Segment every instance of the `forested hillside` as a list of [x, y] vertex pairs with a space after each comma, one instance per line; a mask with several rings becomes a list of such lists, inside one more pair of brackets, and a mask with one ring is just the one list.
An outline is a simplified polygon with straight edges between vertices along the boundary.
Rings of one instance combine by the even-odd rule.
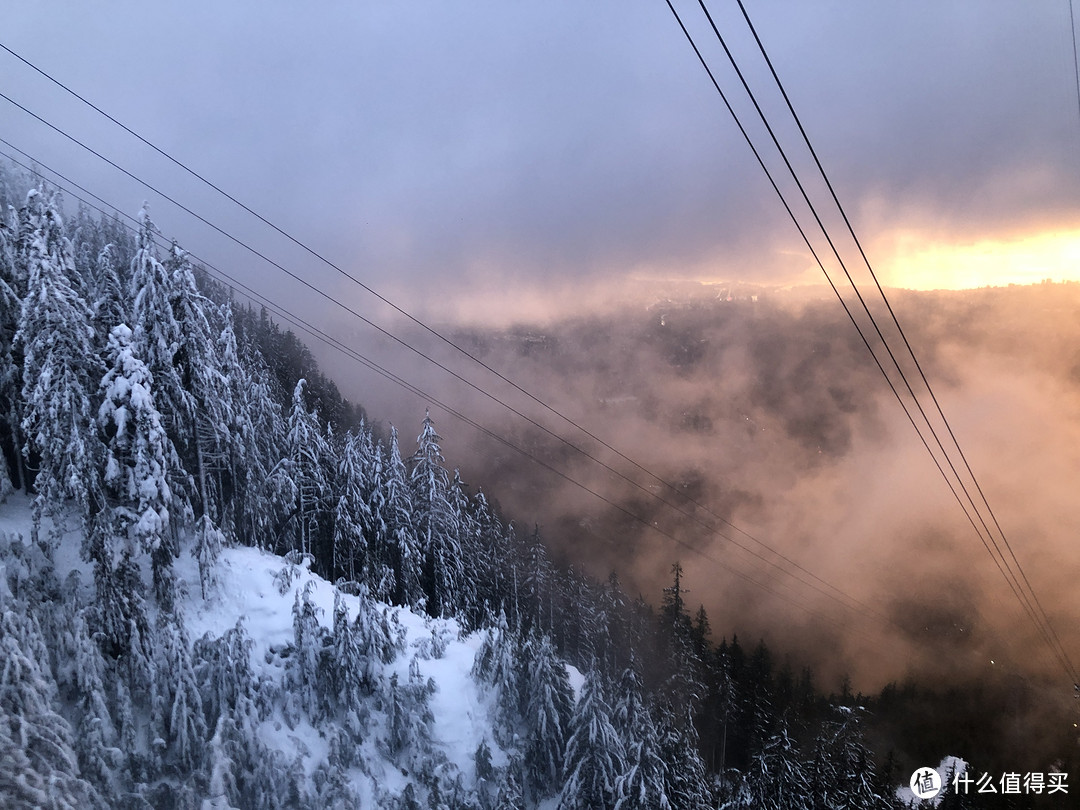
[[[816, 689], [810, 671], [792, 672], [764, 645], [714, 639], [707, 613], [689, 602], [677, 562], [656, 607], [623, 591], [616, 572], [605, 579], [553, 563], [539, 529], [516, 526], [446, 464], [433, 418], [424, 416], [415, 442], [379, 434], [317, 369], [302, 343], [193, 266], [179, 245], [166, 243], [144, 208], [136, 232], [81, 211], [66, 219], [57, 193], [9, 171], [0, 181], [0, 492], [5, 533], [0, 542], [0, 800], [4, 807], [99, 807], [676, 808], [883, 808], [896, 805], [892, 785], [902, 780], [893, 759], [864, 742], [865, 699], [846, 690], [828, 699]], [[477, 694], [481, 733], [451, 712], [455, 692]], [[459, 659], [475, 649], [468, 689], [432, 662]]]

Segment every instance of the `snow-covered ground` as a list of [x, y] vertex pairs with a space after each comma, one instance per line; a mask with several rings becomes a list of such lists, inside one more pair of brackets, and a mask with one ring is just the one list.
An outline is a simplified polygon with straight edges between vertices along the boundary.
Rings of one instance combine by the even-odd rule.
[[[252, 642], [251, 662], [256, 680], [265, 677], [282, 689], [288, 689], [281, 651], [294, 641], [293, 608], [297, 594], [307, 593], [322, 626], [332, 629], [335, 587], [311, 571], [306, 562], [294, 564], [283, 558], [249, 547], [224, 548], [216, 566], [216, 583], [204, 601], [201, 594], [199, 568], [189, 547], [184, 547], [174, 566], [186, 629], [192, 642], [206, 635], [216, 639], [241, 622]], [[396, 674], [399, 683], [408, 683], [414, 663], [423, 679], [435, 682], [428, 704], [433, 720], [430, 726], [431, 743], [437, 758], [453, 767], [467, 789], [475, 783], [474, 754], [483, 741], [490, 747], [494, 767], [504, 766], [509, 759], [492, 734], [494, 711], [493, 700], [471, 675], [475, 655], [483, 640], [483, 632], [463, 636], [457, 621], [433, 619], [402, 608], [376, 603], [376, 609], [403, 633], [403, 651], [380, 671], [384, 683]], [[385, 733], [386, 716], [374, 709], [369, 734], [358, 753], [361, 764], [348, 775], [364, 806], [377, 806], [379, 794], [400, 794], [411, 777], [380, 750], [378, 742]], [[306, 717], [290, 729], [279, 711], [264, 721], [259, 731], [263, 743], [282, 752], [289, 763], [300, 760], [309, 776], [328, 756], [329, 741], [325, 729], [313, 727]], [[0, 536], [29, 542], [31, 521], [29, 500], [17, 492], [0, 505]], [[74, 531], [67, 533], [54, 554], [58, 576], [63, 582], [71, 571], [78, 571], [84, 588], [92, 588], [92, 571], [79, 555], [81, 536]], [[358, 614], [360, 597], [342, 593], [351, 620]], [[584, 678], [571, 667], [571, 680], [577, 692]], [[0, 569], [0, 582], [6, 582], [6, 572]], [[46, 521], [41, 533], [49, 532], [50, 524]]]

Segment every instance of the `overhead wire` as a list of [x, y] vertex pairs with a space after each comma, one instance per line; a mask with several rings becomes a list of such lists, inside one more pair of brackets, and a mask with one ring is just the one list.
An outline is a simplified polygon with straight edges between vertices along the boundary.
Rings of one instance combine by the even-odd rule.
[[[505, 375], [477, 356], [409, 312], [330, 260], [321, 253], [288, 232], [192, 168], [152, 142], [73, 89], [1, 42], [0, 48], [70, 95], [102, 116], [188, 174], [218, 193], [267, 226], [411, 321], [543, 408], [637, 469], [685, 502], [702, 511], [771, 554], [783, 563], [845, 598], [852, 598], [841, 589], [767, 543], [729, 520], [670, 481], [624, 453], [602, 438]], [[654, 497], [658, 497], [652, 491], [638, 484], [552, 431], [541, 428], [578, 452], [584, 452], [587, 457]], [[864, 610], [870, 607], [855, 600]], [[735, 543], [736, 547], [746, 550], [741, 544]]]
[[[576, 452], [605, 469], [655, 500], [694, 521], [731, 545], [817, 590], [829, 589], [823, 594], [832, 599], [842, 598], [862, 610], [875, 611], [873, 607], [819, 576], [789, 557], [692, 498], [681, 493], [677, 486], [650, 472], [643, 466], [629, 458], [630, 462], [691, 503], [754, 542], [794, 569], [795, 573], [743, 544], [706, 522], [699, 516], [670, 501], [610, 465], [592, 453], [554, 431], [376, 323], [198, 213], [155, 186], [147, 182], [82, 141], [0, 91], [0, 97], [39, 122], [196, 219], [341, 309], [461, 382]], [[612, 448], [619, 457], [628, 458]], [[606, 448], [611, 446], [598, 439]], [[545, 404], [546, 409], [558, 412]], [[530, 394], [530, 398], [540, 401]]]
[[[538, 457], [519, 445], [483, 425], [442, 400], [407, 381], [313, 324], [190, 251], [184, 252], [208, 273], [260, 303], [292, 325], [432, 405], [437, 407], [491, 439], [516, 452], [548, 472], [579, 488], [624, 516], [722, 569], [819, 620], [843, 629], [851, 627], [815, 609], [796, 596], [788, 596], [777, 591], [766, 582], [734, 567], [639, 515]], [[63, 182], [52, 181], [63, 191], [104, 216], [110, 216], [109, 212], [69, 189], [74, 187], [116, 213], [116, 208], [94, 193], [0, 137], [1, 143], [32, 161], [36, 166], [44, 169]], [[0, 154], [27, 171], [36, 172], [35, 167], [26, 165], [10, 154], [0, 149]], [[125, 226], [138, 234], [137, 220], [126, 214], [119, 215], [135, 224]], [[859, 628], [860, 636], [874, 643], [880, 641]], [[780, 586], [791, 590], [789, 582], [779, 581]], [[156, 242], [162, 248], [169, 249], [167, 242]], [[896, 624], [886, 617], [877, 616], [872, 617]]]
[[[1013, 549], [962, 448], [935, 392], [877, 275], [821, 161], [761, 40], [749, 16], [742, 0], [736, 0], [742, 15], [804, 141], [856, 248], [872, 279], [876, 289], [910, 357], [971, 482], [1003, 543], [1023, 585], [1017, 579], [1017, 586], [1026, 598], [1034, 603], [1033, 611], [1044, 626], [1052, 646], [1057, 648], [1073, 681], [1078, 681], [1077, 672]], [[1009, 568], [1009, 563], [980, 512], [980, 521], [985, 528], [994, 549]], [[720, 35], [710, 16], [710, 21], [716, 34]], [[754, 95], [743, 78], [747, 92]], [[966, 488], [961, 484], [967, 497], [971, 498]], [[707, 13], [703, 0], [698, 2]], [[755, 99], [755, 106], [764, 117]], [[978, 510], [978, 506], [972, 501], [972, 507]], [[725, 51], [731, 56], [725, 45]]]
[[[845, 275], [855, 292], [867, 316], [873, 325], [877, 335], [900, 375], [919, 412], [929, 429], [959, 485], [967, 498], [975, 515], [974, 519], [960, 497], [919, 426], [897, 390], [890, 376], [885, 370], [865, 335], [847, 305], [798, 220], [786, 198], [779, 188], [765, 162], [734, 109], [682, 19], [670, 0], [665, 0], [684, 35], [690, 44], [718, 93], [768, 179], [773, 189], [778, 196], [818, 265], [828, 281], [830, 286], [848, 315], [885, 379], [934, 462], [980, 539], [1020, 604], [1071, 677], [1075, 680], [1073, 668], [1064, 649], [1052, 628], [1025, 575], [1022, 577], [1031, 592], [1031, 596], [1025, 591], [1020, 579], [1012, 570], [1004, 554], [998, 546], [986, 521], [953, 463], [947, 450], [935, 430], [905, 374], [868, 306], [859, 291], [834, 243], [804, 187], [774, 132], [754, 94], [703, 1], [698, 1], [714, 33], [721, 45], [767, 130], [812, 214], [833, 252]], [[903, 339], [919, 370], [925, 386], [929, 389], [929, 384], [906, 337], [900, 329]], [[842, 213], [853, 237], [858, 241], [847, 217], [846, 213]], [[986, 532], [986, 538], [975, 523], [976, 517], [982, 524]], [[826, 182], [839, 208], [839, 202], [826, 176]], [[900, 326], [886, 298], [886, 304], [898, 328]], [[944, 415], [931, 389], [931, 394], [943, 420]], [[949, 426], [949, 432], [959, 451], [959, 446]], [[985, 497], [975, 480], [975, 485], [984, 501]], [[970, 477], [975, 478], [964, 458]], [[799, 121], [799, 129], [805, 137], [805, 131]], [[878, 283], [879, 292], [885, 297], [884, 291]], [[865, 260], [865, 255], [859, 243], [859, 249]], [[996, 525], [1000, 526], [991, 512], [992, 518]], [[760, 48], [760, 40], [754, 33]], [[814, 153], [815, 161], [821, 166]], [[1011, 547], [1007, 549], [1012, 552]]]
[[[1012, 547], [960, 444], [936, 394], [878, 277], [820, 159], [762, 42], [742, 0], [736, 0], [743, 17], [801, 135], [862, 260], [866, 267], [897, 331], [941, 420], [982, 503], [985, 507], [1012, 561], [1016, 568], [1053, 643], [1060, 651], [1074, 682], [1078, 681], [1077, 672]], [[1005, 556], [986, 526], [994, 547], [1003, 560]], [[699, 0], [703, 8], [705, 0]], [[1074, 55], [1075, 51], [1075, 34], [1074, 30]]]

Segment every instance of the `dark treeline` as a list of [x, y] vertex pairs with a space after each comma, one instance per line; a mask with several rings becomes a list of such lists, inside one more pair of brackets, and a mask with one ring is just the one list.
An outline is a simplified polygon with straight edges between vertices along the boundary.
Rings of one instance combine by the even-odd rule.
[[[415, 775], [403, 794], [381, 796], [381, 807], [527, 808], [556, 795], [562, 808], [884, 808], [897, 806], [891, 785], [901, 780], [891, 757], [871, 750], [864, 738], [866, 700], [847, 691], [826, 698], [809, 673], [778, 666], [766, 644], [714, 639], [705, 609], [688, 606], [678, 563], [657, 607], [624, 592], [615, 573], [603, 581], [552, 562], [540, 530], [522, 531], [445, 464], [434, 422], [424, 418], [413, 452], [404, 454], [395, 428], [384, 436], [322, 376], [304, 344], [199, 271], [176, 244], [165, 245], [145, 210], [136, 232], [81, 210], [66, 223], [57, 194], [13, 173], [0, 171], [0, 475], [0, 495], [20, 489], [32, 499], [33, 536], [0, 541], [0, 646], [0, 801], [11, 807], [359, 807], [346, 778], [380, 714], [379, 751]], [[219, 638], [188, 639], [173, 569], [183, 546], [198, 559], [203, 597], [214, 590], [218, 555], [231, 544], [255, 546], [302, 562], [361, 601], [358, 616], [336, 609], [331, 630], [320, 625], [306, 595], [296, 594], [293, 645], [280, 652], [286, 674], [280, 686], [255, 677], [243, 625]], [[484, 745], [476, 753], [476, 774], [464, 779], [431, 756], [424, 709], [428, 685], [382, 677], [382, 667], [402, 652], [380, 602], [404, 606], [485, 634], [473, 675], [491, 687], [498, 709], [493, 732], [509, 763], [496, 768]], [[328, 758], [310, 778], [261, 743], [256, 727], [271, 716], [293, 727], [304, 718], [333, 740]], [[75, 525], [94, 582], [57, 581], [53, 559]], [[584, 673], [584, 686], [575, 704], [566, 664]]]

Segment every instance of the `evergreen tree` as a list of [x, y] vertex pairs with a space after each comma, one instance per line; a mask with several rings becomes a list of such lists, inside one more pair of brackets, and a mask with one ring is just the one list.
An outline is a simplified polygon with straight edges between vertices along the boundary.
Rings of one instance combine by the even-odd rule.
[[[343, 726], [352, 736], [353, 741], [359, 742], [367, 724], [367, 713], [365, 698], [373, 693], [375, 686], [375, 664], [373, 652], [365, 643], [366, 639], [357, 631], [370, 625], [359, 621], [350, 622], [344, 602], [339, 591], [335, 590], [331, 692], [334, 704], [340, 714]], [[368, 607], [362, 599], [360, 609], [365, 611]]]
[[754, 756], [746, 777], [748, 802], [746, 806], [762, 810], [809, 810], [814, 807], [814, 798], [811, 793], [809, 781], [797, 747], [788, 730], [786, 720], [781, 718], [774, 733], [766, 740], [760, 752]]
[[[396, 430], [391, 428], [390, 443], [384, 458], [379, 482], [380, 486], [373, 512], [379, 515], [375, 543], [378, 559], [382, 562], [376, 571], [382, 575], [378, 588], [385, 589], [389, 579], [393, 586], [390, 602], [417, 607], [423, 604], [424, 594], [421, 581], [423, 556], [416, 530], [411, 493], [406, 469], [400, 454]], [[388, 578], [385, 570], [387, 565], [393, 576]], [[380, 590], [376, 590], [376, 597], [381, 599]]]
[[178, 615], [163, 612], [158, 623], [156, 637], [157, 669], [156, 690], [152, 712], [158, 724], [157, 735], [166, 741], [171, 764], [182, 773], [189, 773], [201, 765], [206, 729], [201, 698], [192, 662], [188, 638], [181, 619]]
[[[22, 357], [14, 339], [19, 323], [22, 296], [26, 294], [16, 277], [14, 234], [13, 223], [9, 223], [6, 211], [0, 206], [0, 450], [3, 454], [0, 470], [0, 502], [14, 489], [23, 487], [23, 474], [19, 423], [21, 419], [21, 375]], [[9, 475], [9, 461], [13, 474]]]
[[[179, 463], [162, 423], [163, 419], [156, 407], [154, 380], [147, 367], [135, 353], [131, 332], [125, 324], [114, 328], [109, 337], [109, 368], [99, 385], [105, 397], [96, 416], [106, 444], [104, 481], [113, 497], [112, 520], [104, 530], [130, 534], [140, 548], [151, 555], [155, 592], [162, 605], [168, 610], [173, 600], [173, 549], [168, 532], [172, 495], [168, 475]], [[110, 565], [105, 551], [99, 546], [108, 541], [97, 533], [91, 558], [104, 569]]]
[[560, 797], [559, 810], [608, 810], [614, 806], [616, 799], [616, 781], [624, 769], [624, 751], [622, 741], [610, 721], [611, 711], [604, 697], [600, 678], [595, 671], [587, 676], [570, 724], [570, 731], [566, 747], [564, 766], [566, 778]]
[[486, 631], [484, 639], [475, 657], [472, 673], [478, 681], [494, 688], [496, 711], [494, 731], [496, 739], [505, 746], [512, 744], [520, 719], [520, 707], [522, 700], [522, 689], [519, 658], [520, 640], [509, 630], [505, 615], [500, 612], [496, 625]]
[[455, 615], [460, 602], [460, 593], [465, 579], [455, 510], [450, 502], [450, 484], [440, 447], [441, 437], [436, 433], [433, 422], [427, 412], [417, 443], [417, 450], [411, 458], [410, 482], [414, 506], [413, 525], [421, 555], [421, 584], [428, 614], [435, 617], [447, 617]]
[[71, 657], [76, 679], [76, 700], [78, 705], [79, 719], [76, 729], [75, 746], [81, 773], [106, 797], [116, 791], [116, 770], [123, 764], [124, 754], [118, 747], [119, 739], [109, 711], [105, 686], [106, 670], [101, 654], [90, 638], [86, 623], [80, 611], [72, 614], [70, 634], [74, 648]]
[[101, 373], [93, 347], [94, 337], [89, 307], [72, 286], [69, 275], [74, 272], [71, 244], [63, 234], [63, 224], [53, 196], [32, 190], [23, 211], [24, 260], [28, 282], [15, 339], [23, 351], [23, 381], [22, 385], [24, 453], [37, 458], [37, 474], [34, 481], [34, 533], [45, 510], [58, 515], [66, 498], [73, 499], [85, 525], [102, 504], [99, 490], [101, 449], [94, 430], [91, 400]]
[[524, 750], [524, 765], [529, 785], [536, 796], [550, 795], [559, 786], [562, 776], [562, 765], [566, 742], [574, 707], [573, 694], [565, 667], [557, 657], [548, 637], [534, 637], [529, 640], [525, 651], [527, 663], [527, 679], [523, 696]]
[[106, 244], [100, 252], [95, 262], [93, 303], [92, 307], [93, 321], [97, 338], [96, 342], [103, 355], [106, 349], [109, 335], [116, 326], [129, 323], [131, 318], [129, 307], [128, 285], [125, 283], [126, 275], [122, 268], [119, 249], [113, 244]]
[[[250, 544], [266, 549], [276, 546], [276, 539], [293, 493], [292, 485], [287, 476], [272, 474], [285, 453], [284, 447], [286, 430], [283, 412], [274, 395], [275, 385], [263, 358], [254, 345], [249, 342], [234, 366], [226, 357], [222, 368], [231, 369], [226, 376], [233, 385], [234, 417], [232, 452], [230, 462], [235, 496], [228, 501], [235, 505], [236, 515], [234, 521], [239, 538]], [[228, 348], [230, 343], [226, 337], [223, 345]]]
[[360, 429], [346, 434], [339, 460], [335, 490], [337, 500], [334, 515], [333, 556], [332, 570], [334, 577], [342, 576], [351, 581], [358, 581], [369, 563], [367, 559], [368, 539], [374, 535], [374, 520], [369, 503], [371, 483], [368, 479], [368, 473], [373, 463], [372, 455], [374, 450], [370, 435], [361, 425]]
[[140, 222], [136, 251], [130, 272], [131, 324], [133, 351], [147, 366], [155, 382], [159, 409], [170, 437], [174, 442], [190, 435], [185, 429], [194, 422], [195, 403], [182, 378], [183, 369], [178, 361], [185, 335], [174, 314], [172, 283], [167, 269], [158, 258], [155, 242], [157, 230], [144, 205], [137, 216]]
[[26, 606], [5, 605], [0, 620], [0, 804], [6, 807], [35, 807], [77, 810], [106, 807], [97, 791], [81, 777], [70, 724], [56, 710], [56, 687], [46, 660], [32, 650], [43, 650], [45, 646], [33, 616], [25, 614]]
[[305, 380], [301, 379], [294, 388], [285, 446], [287, 455], [277, 469], [277, 476], [291, 485], [290, 506], [293, 542], [290, 547], [298, 549], [301, 553], [317, 555], [319, 535], [328, 518], [326, 505], [330, 490], [329, 483], [324, 475], [323, 460], [330, 454], [316, 413], [307, 409], [304, 397]]
[[687, 716], [680, 717], [669, 703], [661, 713], [661, 718], [657, 723], [657, 736], [660, 760], [665, 764], [664, 791], [673, 810], [704, 810], [712, 805], [707, 785], [705, 769], [698, 752], [692, 723]]
[[537, 628], [537, 632], [549, 634], [552, 630], [552, 608], [551, 603], [554, 587], [554, 575], [540, 531], [536, 525], [532, 534], [526, 545], [526, 555], [521, 586], [521, 598], [525, 608], [524, 619], [526, 623], [526, 629]]
[[[294, 647], [289, 659], [290, 701], [294, 700], [313, 723], [325, 716], [324, 688], [320, 677], [322, 670], [321, 662], [324, 631], [318, 620], [318, 610], [311, 600], [311, 582], [302, 589], [297, 589], [293, 609]], [[294, 709], [285, 716], [292, 728], [299, 719]]]
[[672, 807], [667, 795], [666, 768], [662, 759], [658, 734], [647, 705], [643, 698], [643, 688], [637, 665], [632, 652], [630, 664], [622, 674], [617, 692], [619, 699], [613, 712], [612, 723], [622, 741], [625, 754], [625, 766], [616, 783], [616, 810], [663, 810]]

